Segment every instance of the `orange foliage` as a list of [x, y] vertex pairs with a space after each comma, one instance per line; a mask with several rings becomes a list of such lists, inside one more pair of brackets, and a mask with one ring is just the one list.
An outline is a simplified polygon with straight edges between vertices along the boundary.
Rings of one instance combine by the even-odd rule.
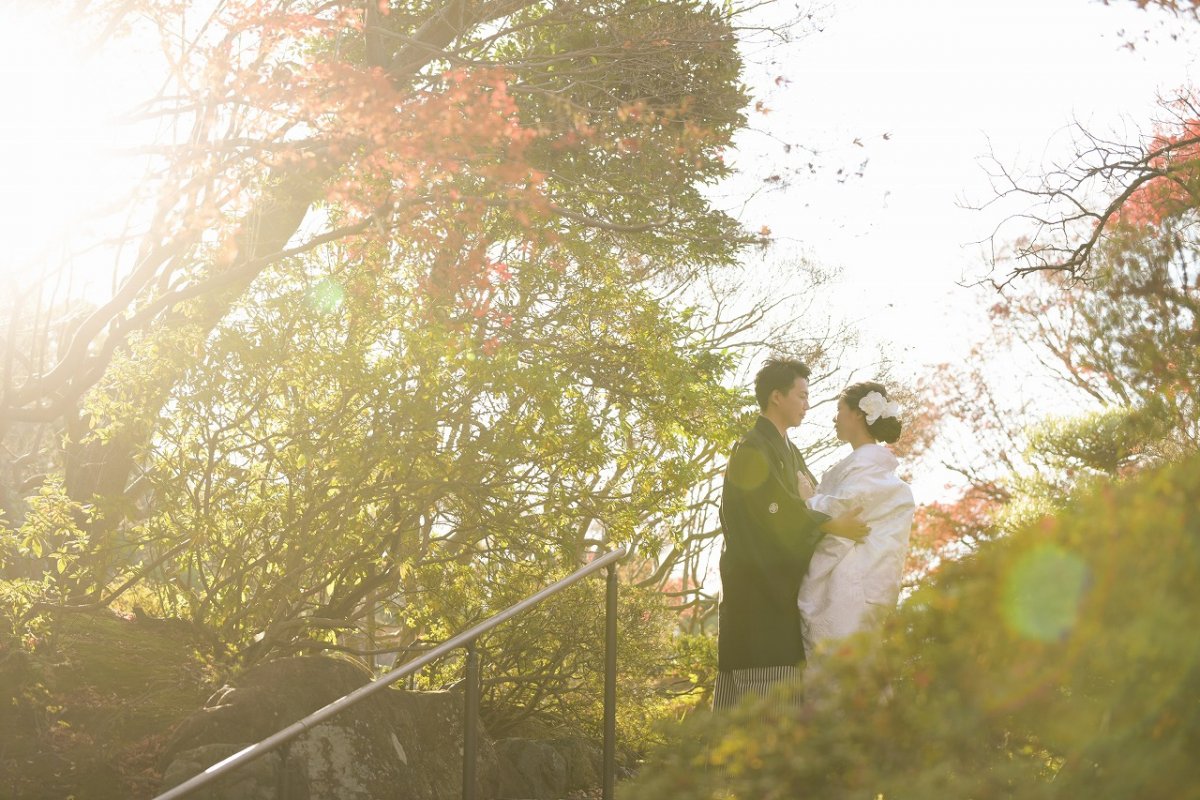
[[[365, 240], [384, 237], [386, 224], [412, 237], [419, 256], [443, 249], [449, 232], [473, 230], [488, 207], [503, 207], [528, 226], [547, 215], [548, 205], [543, 189], [544, 175], [533, 168], [525, 156], [540, 132], [522, 123], [509, 88], [512, 76], [502, 68], [450, 69], [432, 79], [390, 74], [383, 66], [371, 66], [344, 54], [348, 35], [362, 37], [366, 22], [360, 4], [326, 4], [304, 14], [265, 0], [238, 0], [221, 4], [193, 45], [176, 54], [175, 79], [194, 111], [191, 143], [172, 150], [169, 179], [194, 187], [164, 218], [172, 234], [186, 238], [202, 235], [219, 243], [217, 263], [231, 263], [240, 256], [231, 240], [238, 235], [237, 220], [257, 202], [263, 186], [288, 175], [310, 175], [324, 182], [323, 199], [334, 205], [341, 223], [351, 225], [373, 219], [382, 220], [359, 235]], [[186, 19], [186, 8], [170, 3], [146, 3], [144, 12], [164, 31], [178, 30]], [[178, 112], [187, 120], [187, 106], [181, 99]], [[487, 262], [477, 257], [474, 264], [481, 271]], [[461, 275], [460, 286], [472, 276]]]
[[[1190, 118], [1181, 120], [1173, 131], [1159, 130], [1153, 138], [1147, 153], [1146, 163], [1152, 176], [1135, 189], [1119, 210], [1118, 217], [1120, 221], [1133, 226], [1158, 226], [1167, 219], [1178, 216], [1200, 205], [1200, 119]], [[1195, 108], [1197, 99], [1194, 94], [1175, 102], [1175, 108]]]
[[904, 574], [909, 582], [933, 573], [943, 561], [951, 560], [972, 549], [991, 535], [993, 514], [1003, 505], [1004, 496], [994, 487], [972, 487], [956, 500], [921, 505], [916, 510]]

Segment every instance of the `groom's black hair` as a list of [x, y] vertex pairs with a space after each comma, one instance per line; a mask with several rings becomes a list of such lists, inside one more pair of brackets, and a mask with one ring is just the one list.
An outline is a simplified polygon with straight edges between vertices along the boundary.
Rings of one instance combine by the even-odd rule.
[[799, 359], [778, 357], [768, 358], [756, 375], [755, 380], [755, 395], [761, 410], [766, 411], [771, 393], [776, 390], [786, 393], [793, 385], [797, 378], [803, 378], [807, 380], [811, 372], [810, 368]]

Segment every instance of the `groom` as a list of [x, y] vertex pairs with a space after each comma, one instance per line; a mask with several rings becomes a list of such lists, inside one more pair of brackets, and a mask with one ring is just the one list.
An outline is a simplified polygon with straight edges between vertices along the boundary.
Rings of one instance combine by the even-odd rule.
[[718, 674], [714, 691], [714, 710], [732, 708], [746, 693], [765, 694], [777, 683], [799, 678], [805, 658], [797, 599], [799, 588], [819, 538], [827, 533], [858, 540], [868, 532], [856, 509], [846, 516], [835, 518], [809, 510], [797, 491], [798, 473], [815, 482], [796, 446], [787, 437], [787, 430], [799, 425], [809, 408], [808, 387], [809, 368], [797, 359], [769, 359], [755, 377], [755, 393], [761, 412], [754, 427], [735, 446], [726, 469], [720, 511], [724, 548], [720, 561], [722, 588], [718, 628]]

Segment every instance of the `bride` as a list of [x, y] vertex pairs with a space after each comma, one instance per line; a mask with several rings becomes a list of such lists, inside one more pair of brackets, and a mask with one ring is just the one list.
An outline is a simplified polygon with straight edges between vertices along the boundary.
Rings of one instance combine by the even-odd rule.
[[830, 643], [862, 630], [875, 631], [896, 604], [915, 507], [910, 487], [895, 474], [897, 458], [878, 442], [893, 443], [900, 437], [899, 404], [889, 400], [884, 386], [875, 382], [861, 382], [847, 387], [839, 398], [835, 425], [837, 438], [850, 444], [854, 451], [827, 471], [816, 488], [804, 475], [798, 476], [800, 493], [812, 510], [838, 516], [857, 505], [871, 532], [859, 542], [828, 535], [819, 542], [799, 592], [798, 603], [803, 622], [805, 652], [810, 660]]

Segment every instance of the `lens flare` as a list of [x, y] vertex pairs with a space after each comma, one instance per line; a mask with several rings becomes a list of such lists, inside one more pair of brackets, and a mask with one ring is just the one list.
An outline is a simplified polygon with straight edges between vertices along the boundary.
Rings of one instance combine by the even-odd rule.
[[1003, 616], [1011, 631], [1023, 637], [1043, 642], [1059, 641], [1073, 629], [1077, 621], [1079, 606], [1086, 587], [1089, 573], [1086, 563], [1077, 555], [1052, 544], [1033, 549], [1015, 563], [1006, 578], [1003, 591]]
[[336, 312], [343, 304], [345, 297], [345, 290], [339, 282], [331, 278], [326, 278], [319, 282], [309, 291], [308, 298], [309, 306], [320, 313], [327, 314]]

